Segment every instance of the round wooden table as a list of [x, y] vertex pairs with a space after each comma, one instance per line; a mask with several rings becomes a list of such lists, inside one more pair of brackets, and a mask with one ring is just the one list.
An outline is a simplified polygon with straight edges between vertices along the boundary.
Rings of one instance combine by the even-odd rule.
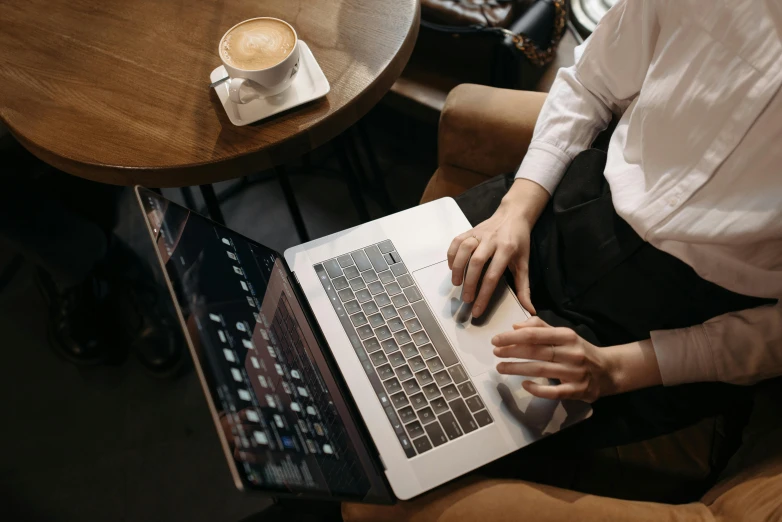
[[[166, 187], [201, 185], [247, 175], [300, 156], [340, 134], [368, 112], [390, 88], [410, 58], [419, 28], [419, 0], [177, 0], [3, 0], [0, 5], [0, 118], [21, 143], [42, 160], [70, 174], [109, 184]], [[312, 50], [332, 87], [328, 97], [254, 125], [236, 127], [230, 123], [215, 93], [209, 87], [209, 73], [220, 64], [216, 48], [223, 33], [239, 21], [258, 16], [273, 16], [289, 21]]]

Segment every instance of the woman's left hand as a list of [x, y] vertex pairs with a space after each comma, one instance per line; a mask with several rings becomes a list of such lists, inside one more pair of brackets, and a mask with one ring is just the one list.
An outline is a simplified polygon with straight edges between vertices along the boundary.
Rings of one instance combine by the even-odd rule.
[[495, 355], [502, 358], [533, 359], [528, 362], [518, 362], [502, 361], [497, 366], [497, 371], [502, 374], [559, 379], [560, 385], [542, 385], [532, 381], [524, 381], [522, 385], [528, 392], [538, 397], [557, 400], [570, 399], [593, 402], [602, 396], [613, 394], [618, 392], [615, 375], [615, 366], [608, 350], [597, 348], [576, 334], [572, 329], [551, 327], [538, 317], [533, 317], [523, 323], [514, 325], [514, 330], [496, 335], [492, 340]]

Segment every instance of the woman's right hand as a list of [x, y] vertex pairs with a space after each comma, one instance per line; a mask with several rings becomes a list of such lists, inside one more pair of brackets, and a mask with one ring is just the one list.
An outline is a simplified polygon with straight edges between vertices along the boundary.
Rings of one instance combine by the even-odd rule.
[[[532, 314], [536, 313], [532, 304], [529, 283], [529, 262], [531, 230], [550, 197], [544, 188], [530, 180], [518, 179], [503, 199], [499, 207], [491, 217], [474, 228], [456, 237], [448, 248], [448, 260], [454, 286], [464, 284], [462, 295], [463, 301], [469, 303], [473, 301], [472, 315], [478, 317], [485, 311], [489, 301], [506, 268], [510, 269], [513, 275], [519, 301], [523, 307]], [[492, 259], [478, 290], [479, 279], [485, 264]]]

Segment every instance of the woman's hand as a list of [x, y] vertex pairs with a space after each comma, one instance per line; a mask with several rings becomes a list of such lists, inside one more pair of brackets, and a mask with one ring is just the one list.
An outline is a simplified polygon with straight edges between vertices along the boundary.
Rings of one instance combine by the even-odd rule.
[[[506, 268], [510, 268], [513, 275], [519, 301], [530, 313], [535, 313], [530, 294], [528, 273], [531, 229], [549, 198], [548, 192], [539, 185], [530, 181], [521, 179], [516, 181], [492, 217], [470, 230], [456, 237], [452, 242], [447, 252], [449, 267], [452, 271], [452, 284], [456, 286], [464, 284], [462, 295], [464, 303], [474, 302], [471, 315], [478, 317], [484, 312], [490, 299]], [[478, 285], [484, 265], [491, 259], [479, 290]]]
[[514, 326], [514, 331], [499, 334], [492, 339], [495, 355], [502, 358], [532, 359], [528, 362], [518, 362], [502, 361], [497, 366], [497, 371], [502, 374], [559, 379], [560, 385], [541, 385], [532, 381], [524, 381], [522, 385], [526, 391], [538, 397], [557, 400], [570, 399], [593, 402], [600, 397], [656, 385], [662, 383], [657, 360], [650, 340], [604, 348], [598, 348], [586, 341], [569, 328], [553, 328], [539, 318], [533, 317], [525, 322]]

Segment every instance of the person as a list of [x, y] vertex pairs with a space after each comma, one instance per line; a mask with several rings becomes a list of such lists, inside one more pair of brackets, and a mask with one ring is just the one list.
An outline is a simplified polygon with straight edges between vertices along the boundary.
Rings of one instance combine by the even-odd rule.
[[[782, 374], [782, 204], [782, 147], [782, 4], [775, 0], [725, 2], [706, 6], [690, 0], [620, 0], [604, 17], [592, 35], [576, 51], [576, 65], [560, 70], [539, 116], [529, 149], [517, 173], [493, 179], [456, 198], [474, 228], [456, 237], [447, 252], [454, 285], [463, 285], [463, 300], [473, 303], [473, 316], [481, 316], [506, 269], [521, 304], [535, 316], [490, 340], [501, 373], [532, 377], [522, 385], [531, 395], [551, 399], [572, 399], [594, 403], [593, 418], [529, 447], [604, 447], [644, 440], [688, 426], [707, 416], [729, 412], [745, 416], [752, 400], [747, 385]], [[591, 146], [602, 133], [609, 132], [607, 147]]]
[[153, 275], [138, 256], [113, 233], [122, 189], [72, 177], [51, 168], [39, 161], [6, 135], [3, 139], [3, 158], [7, 168], [3, 176], [4, 188], [0, 193], [0, 246], [3, 251], [20, 257], [36, 267], [35, 280], [48, 305], [47, 337], [50, 345], [63, 358], [77, 365], [118, 364], [124, 361], [129, 351], [135, 352], [140, 362], [154, 374], [166, 376], [176, 374], [183, 360], [183, 352], [175, 321], [154, 283]]

